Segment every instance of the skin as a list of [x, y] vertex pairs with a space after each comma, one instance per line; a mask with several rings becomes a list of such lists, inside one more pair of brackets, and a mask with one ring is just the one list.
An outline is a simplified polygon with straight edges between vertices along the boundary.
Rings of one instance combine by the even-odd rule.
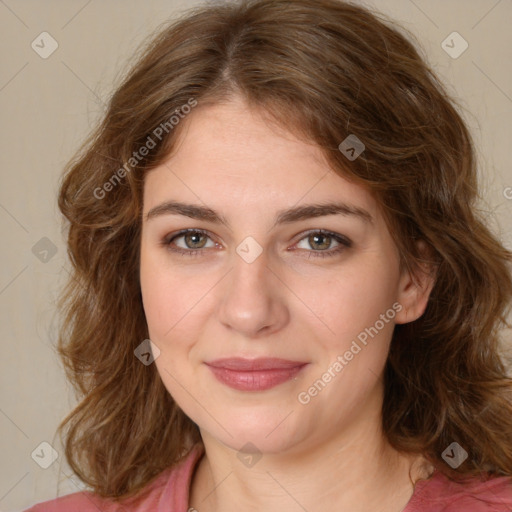
[[[145, 179], [140, 274], [143, 300], [150, 336], [161, 352], [155, 363], [164, 385], [185, 413], [199, 426], [206, 450], [193, 477], [189, 505], [201, 512], [228, 510], [269, 511], [323, 511], [335, 504], [337, 510], [364, 511], [371, 510], [402, 511], [414, 491], [408, 472], [421, 457], [398, 454], [386, 441], [381, 433], [382, 376], [394, 325], [412, 321], [423, 314], [433, 282], [423, 275], [415, 282], [407, 272], [400, 272], [398, 252], [373, 196], [366, 190], [330, 170], [319, 148], [264, 120], [260, 112], [251, 109], [238, 97], [227, 103], [196, 108], [182, 123], [178, 147], [164, 163], [148, 173]], [[295, 378], [266, 391], [236, 391], [218, 381], [204, 362], [227, 356], [283, 358], [310, 363]], [[299, 392], [307, 391], [349, 347], [358, 334], [375, 323], [396, 302], [403, 307], [307, 405], [298, 401]], [[372, 223], [351, 215], [329, 215], [273, 226], [277, 212], [295, 206], [328, 201], [342, 201], [371, 213]], [[168, 213], [146, 219], [149, 210], [170, 200], [210, 207], [228, 220], [228, 226]], [[341, 246], [334, 238], [310, 239], [309, 231], [323, 229], [350, 238], [352, 245], [327, 258], [314, 255]], [[250, 264], [235, 251], [247, 236], [254, 237], [263, 252]], [[249, 442], [256, 446], [262, 457], [250, 468], [237, 457], [239, 449]], [[166, 246], [161, 242], [188, 227], [208, 231], [191, 240], [181, 236]], [[202, 246], [202, 251], [193, 256], [170, 251], [171, 247], [189, 251]], [[413, 478], [428, 476], [413, 470]]]

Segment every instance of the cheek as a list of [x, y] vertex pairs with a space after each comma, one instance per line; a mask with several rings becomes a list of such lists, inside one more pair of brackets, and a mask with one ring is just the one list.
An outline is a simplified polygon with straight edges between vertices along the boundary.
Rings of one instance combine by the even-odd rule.
[[[394, 326], [396, 289], [396, 276], [392, 267], [387, 268], [375, 261], [371, 263], [366, 259], [366, 265], [359, 267], [352, 267], [351, 272], [329, 281], [328, 292], [317, 291], [315, 295], [318, 311], [323, 312], [319, 316], [332, 332], [327, 336], [317, 338], [317, 347], [321, 346], [319, 362], [312, 379], [308, 380], [303, 390], [307, 392], [310, 386], [315, 387], [318, 381], [329, 382], [321, 392], [317, 401], [318, 406], [326, 403], [337, 404], [332, 413], [338, 420], [351, 410], [357, 410], [372, 391], [387, 359]], [[332, 377], [329, 371], [337, 376]]]
[[175, 272], [171, 272], [163, 265], [160, 257], [149, 250], [145, 251], [143, 247], [141, 254], [140, 279], [143, 305], [151, 339], [157, 343], [166, 340], [174, 330], [179, 321], [186, 313], [189, 301], [187, 297], [189, 293], [189, 289], [180, 277]]
[[140, 277], [143, 305], [150, 339], [158, 348], [160, 352], [154, 363], [167, 390], [178, 402], [186, 398], [180, 396], [181, 390], [179, 383], [187, 383], [188, 376], [183, 370], [190, 349], [189, 344], [191, 337], [190, 328], [191, 308], [190, 303], [194, 300], [189, 295], [186, 282], [175, 273], [163, 270], [156, 258], [149, 256], [145, 258], [141, 253], [141, 268]]
[[[298, 297], [304, 297], [304, 301], [328, 329], [329, 335], [326, 340], [334, 341], [337, 349], [348, 343], [361, 332], [374, 325], [377, 320], [391, 308], [396, 299], [397, 275], [396, 269], [392, 265], [386, 266], [375, 258], [366, 258], [359, 264], [353, 265], [345, 270], [341, 268], [336, 277], [331, 277], [327, 280], [317, 281], [314, 287], [311, 282], [302, 282], [297, 291]], [[392, 329], [392, 325], [387, 324], [382, 330], [388, 332]], [[393, 310], [388, 317], [394, 315]]]
[[190, 317], [194, 304], [198, 299], [187, 290], [187, 283], [177, 279], [170, 280], [168, 276], [162, 276], [157, 272], [150, 272], [145, 277], [145, 285], [141, 281], [144, 310], [151, 339], [158, 343], [168, 344], [171, 340], [175, 340], [179, 338], [178, 334], [183, 325], [189, 323]]
[[196, 390], [197, 378], [191, 362], [191, 352], [194, 346], [194, 341], [200, 334], [198, 330], [202, 324], [200, 299], [206, 292], [200, 289], [201, 280], [187, 278], [177, 270], [162, 269], [162, 260], [153, 254], [145, 258], [141, 253], [141, 284], [143, 303], [150, 338], [160, 350], [160, 355], [154, 361], [155, 366], [165, 388], [186, 415], [202, 424], [208, 423], [202, 416], [202, 410], [195, 400], [191, 400], [190, 391]]
[[189, 350], [200, 336], [210, 314], [211, 305], [209, 292], [215, 285], [215, 277], [198, 270], [193, 273], [188, 269], [178, 266], [171, 267], [164, 251], [148, 251], [141, 250], [141, 256], [140, 279], [143, 305], [150, 338], [161, 350], [163, 356], [178, 355], [180, 351]]

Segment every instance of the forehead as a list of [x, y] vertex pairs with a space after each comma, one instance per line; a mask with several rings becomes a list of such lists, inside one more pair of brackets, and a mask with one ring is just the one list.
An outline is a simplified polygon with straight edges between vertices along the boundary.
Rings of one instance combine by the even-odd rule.
[[370, 211], [373, 217], [377, 215], [375, 202], [370, 193], [361, 186], [348, 181], [330, 168], [321, 149], [314, 144], [300, 139], [282, 127], [270, 122], [261, 112], [250, 108], [242, 101], [238, 99], [231, 102], [205, 106], [200, 105], [182, 121], [174, 149], [165, 162], [146, 174], [144, 190], [144, 208], [146, 212], [158, 203], [172, 198], [194, 202], [214, 203], [219, 208], [239, 205], [248, 208], [277, 210], [302, 202], [343, 200]]
[[237, 168], [243, 176], [247, 176], [245, 169], [257, 170], [262, 175], [266, 169], [260, 165], [266, 163], [266, 167], [277, 167], [292, 158], [296, 165], [299, 160], [309, 164], [314, 163], [312, 171], [320, 167], [324, 173], [327, 165], [321, 150], [314, 144], [300, 140], [282, 126], [276, 124], [264, 111], [251, 108], [237, 96], [232, 101], [212, 105], [198, 106], [183, 120], [177, 143], [177, 147], [172, 158], [175, 164], [186, 158], [187, 162], [210, 163], [220, 171], [224, 166], [234, 172]]

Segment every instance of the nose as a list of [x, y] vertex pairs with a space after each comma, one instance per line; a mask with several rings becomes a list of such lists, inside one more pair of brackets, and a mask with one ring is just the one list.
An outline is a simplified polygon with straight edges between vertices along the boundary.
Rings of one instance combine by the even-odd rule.
[[246, 260], [237, 253], [233, 254], [231, 270], [225, 278], [217, 291], [220, 295], [217, 313], [219, 321], [227, 328], [250, 338], [255, 338], [263, 335], [267, 336], [282, 329], [289, 321], [290, 315], [286, 300], [286, 287], [278, 275], [277, 271], [270, 267], [269, 260], [265, 249], [254, 261]]

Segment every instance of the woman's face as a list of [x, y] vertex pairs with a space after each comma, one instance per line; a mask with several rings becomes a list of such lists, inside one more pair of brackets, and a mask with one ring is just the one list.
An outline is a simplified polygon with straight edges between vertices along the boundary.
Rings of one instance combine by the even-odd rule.
[[[144, 307], [151, 340], [161, 351], [155, 362], [162, 381], [179, 406], [204, 432], [236, 450], [250, 442], [263, 452], [290, 451], [319, 444], [381, 413], [382, 373], [395, 323], [413, 320], [422, 314], [426, 299], [418, 294], [408, 274], [400, 274], [398, 253], [374, 199], [361, 187], [347, 181], [329, 169], [319, 149], [267, 124], [238, 99], [229, 104], [196, 108], [182, 123], [186, 123], [177, 151], [162, 165], [148, 173], [145, 183], [140, 275]], [[337, 205], [321, 212], [318, 206]], [[239, 357], [242, 361], [220, 361]]]

